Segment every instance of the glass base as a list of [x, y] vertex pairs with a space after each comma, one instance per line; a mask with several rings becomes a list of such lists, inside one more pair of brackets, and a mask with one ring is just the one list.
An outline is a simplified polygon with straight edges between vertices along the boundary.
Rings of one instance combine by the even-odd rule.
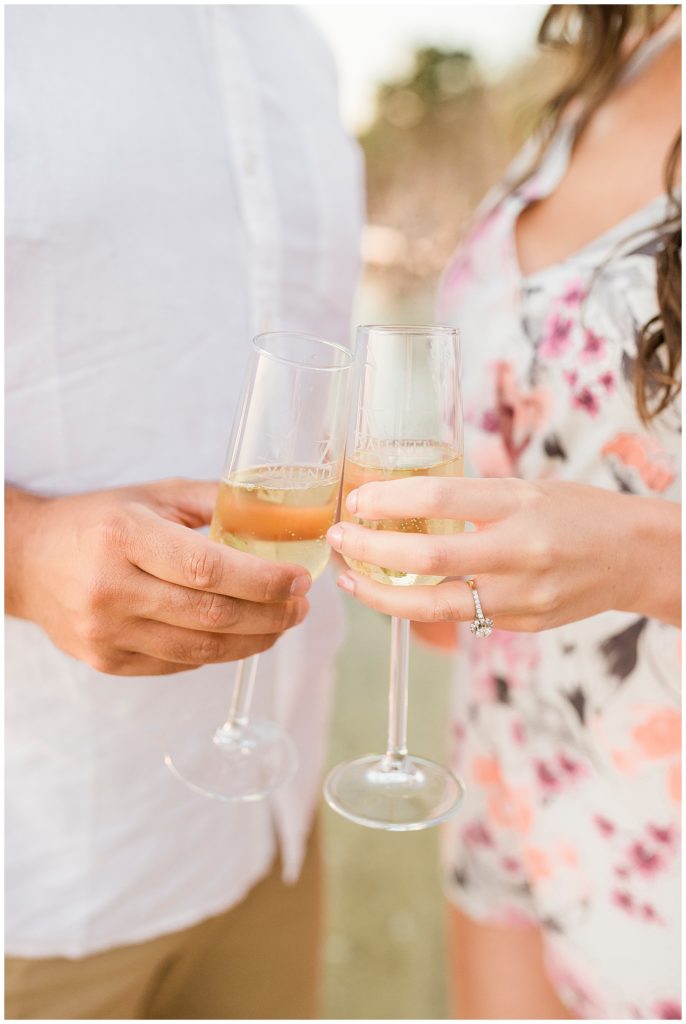
[[395, 761], [386, 756], [372, 755], [336, 766], [327, 777], [324, 788], [325, 798], [333, 810], [352, 821], [363, 826], [393, 831], [408, 831], [424, 829], [445, 821], [457, 811], [464, 793], [464, 784], [443, 767], [427, 759], [410, 756]]
[[254, 801], [262, 799], [275, 789], [291, 780], [297, 771], [298, 761], [296, 748], [290, 736], [274, 723], [267, 720], [250, 720], [243, 725], [218, 729], [210, 742], [203, 746], [168, 752], [163, 760], [174, 776], [196, 792], [207, 797], [228, 802], [239, 801]]

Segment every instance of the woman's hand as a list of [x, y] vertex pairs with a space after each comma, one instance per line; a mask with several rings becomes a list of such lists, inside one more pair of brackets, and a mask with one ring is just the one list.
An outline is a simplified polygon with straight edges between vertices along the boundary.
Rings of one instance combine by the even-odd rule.
[[[612, 609], [637, 612], [674, 624], [680, 624], [680, 505], [665, 500], [630, 496], [586, 485], [553, 481], [531, 482], [515, 479], [446, 479], [418, 477], [404, 480], [366, 484], [348, 496], [346, 509], [357, 518], [368, 520], [417, 517], [464, 520], [474, 523], [476, 530], [447, 536], [378, 531], [348, 522], [335, 525], [328, 533], [329, 544], [345, 557], [403, 571], [450, 577], [475, 576], [484, 612], [501, 629], [532, 632], [547, 629]], [[371, 607], [388, 614], [428, 622], [452, 620], [471, 621], [475, 616], [472, 594], [463, 579], [448, 580], [434, 587], [401, 587], [376, 583], [350, 570], [339, 578], [338, 585]]]

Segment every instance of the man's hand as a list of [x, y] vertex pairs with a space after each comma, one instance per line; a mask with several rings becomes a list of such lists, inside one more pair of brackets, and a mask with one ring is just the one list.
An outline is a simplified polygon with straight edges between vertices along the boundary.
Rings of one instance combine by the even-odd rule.
[[40, 498], [12, 487], [6, 487], [6, 613], [30, 620], [41, 626], [59, 648], [102, 672], [118, 675], [155, 675], [184, 671], [204, 664], [241, 659], [268, 649], [283, 631], [303, 621], [309, 606], [304, 596], [312, 582], [303, 566], [274, 563], [231, 549], [192, 530], [210, 522], [218, 487], [214, 483], [175, 479], [144, 485], [53, 499]]

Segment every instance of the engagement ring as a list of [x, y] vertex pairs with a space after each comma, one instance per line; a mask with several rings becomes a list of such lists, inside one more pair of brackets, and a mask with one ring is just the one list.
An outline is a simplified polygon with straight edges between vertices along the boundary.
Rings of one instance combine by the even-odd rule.
[[484, 616], [482, 607], [476, 585], [473, 579], [466, 579], [465, 581], [469, 587], [472, 594], [476, 614], [476, 618], [470, 623], [470, 629], [473, 635], [477, 637], [487, 637], [491, 635], [494, 624], [492, 619]]

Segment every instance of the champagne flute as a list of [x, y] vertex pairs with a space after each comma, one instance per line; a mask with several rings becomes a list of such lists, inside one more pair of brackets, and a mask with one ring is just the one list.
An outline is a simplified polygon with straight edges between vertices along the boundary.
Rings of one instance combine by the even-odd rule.
[[[301, 333], [274, 332], [260, 335], [253, 340], [249, 368], [235, 420], [210, 531], [211, 538], [236, 549], [274, 561], [305, 565], [314, 580], [324, 570], [330, 554], [325, 535], [337, 516], [348, 413], [353, 356], [345, 347]], [[228, 801], [260, 799], [292, 777], [297, 769], [297, 754], [292, 739], [273, 721], [251, 718], [249, 712], [259, 657], [254, 656], [238, 663], [228, 718], [199, 750], [193, 744], [166, 752], [165, 763], [175, 776], [202, 795]]]
[[[366, 326], [358, 328], [358, 358], [360, 369], [356, 416], [352, 424], [343, 479], [343, 518], [371, 528], [421, 534], [447, 534], [464, 529], [464, 523], [448, 520], [411, 517], [400, 520], [366, 521], [349, 514], [345, 508], [346, 495], [366, 482], [422, 476], [458, 477], [463, 475], [463, 455], [459, 335], [455, 329], [439, 327]], [[464, 791], [463, 783], [442, 766], [424, 758], [409, 756], [407, 744], [409, 621], [393, 617], [391, 621], [391, 646], [388, 737], [386, 754], [366, 756], [334, 767], [326, 780], [324, 794], [334, 811], [361, 825], [395, 831], [417, 830], [435, 825], [451, 816], [457, 809]], [[346, 559], [352, 569], [387, 585], [402, 586], [439, 584], [444, 577], [415, 574]]]

